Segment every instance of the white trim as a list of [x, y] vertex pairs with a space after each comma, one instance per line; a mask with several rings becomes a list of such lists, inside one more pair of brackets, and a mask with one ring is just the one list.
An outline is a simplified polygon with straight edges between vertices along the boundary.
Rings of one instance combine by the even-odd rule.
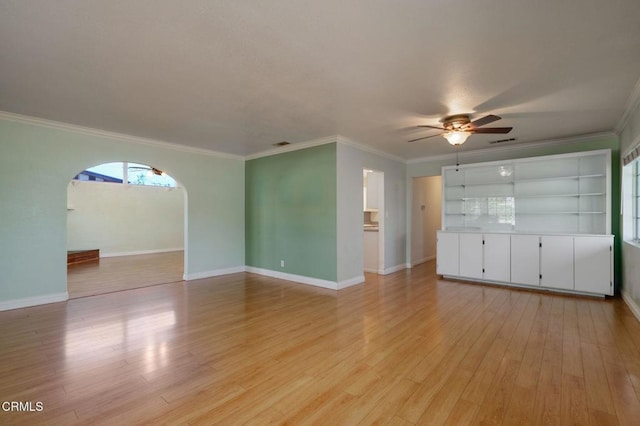
[[457, 168], [464, 169], [472, 169], [478, 167], [499, 165], [503, 165], [509, 163], [519, 164], [520, 163], [525, 163], [533, 161], [538, 161], [567, 158], [575, 158], [604, 155], [607, 156], [607, 165], [609, 166], [611, 159], [611, 149], [603, 149], [557, 154], [528, 157], [501, 160], [489, 161], [485, 162], [456, 165], [442, 166], [442, 170], [453, 170]]
[[620, 119], [616, 125], [615, 124], [614, 130], [619, 134], [621, 133], [628, 123], [628, 122], [636, 108], [640, 106], [640, 80], [639, 78], [633, 89], [626, 102], [624, 111]]
[[[258, 268], [250, 266], [246, 266], [246, 272], [291, 281], [300, 283], [334, 290], [338, 290], [338, 282], [325, 280], [304, 276], [286, 273], [262, 268]], [[351, 280], [347, 280], [348, 283]]]
[[341, 144], [345, 145], [373, 154], [400, 162], [407, 165], [407, 159], [393, 155], [360, 143], [347, 138], [337, 134], [337, 142]]
[[67, 301], [69, 298], [68, 292], [65, 292], [49, 294], [47, 295], [24, 298], [16, 299], [0, 302], [0, 311], [3, 311], [28, 307], [47, 304], [60, 302]]
[[365, 279], [364, 275], [359, 275], [361, 276], [357, 276], [350, 279], [344, 280], [337, 282], [337, 289], [339, 290], [359, 284], [364, 283]]
[[528, 289], [547, 292], [574, 295], [590, 296], [591, 297], [604, 299], [606, 294], [598, 293], [592, 293], [576, 290], [555, 288], [509, 282], [497, 281], [480, 279], [461, 277], [457, 276], [443, 275], [442, 278], [452, 282], [462, 282], [472, 284], [477, 284], [482, 285], [486, 284], [507, 287], [512, 287]]
[[188, 274], [185, 273], [183, 276], [183, 280], [186, 281], [196, 280], [218, 276], [238, 273], [246, 271], [246, 266], [236, 266], [238, 267], [233, 267], [214, 270], [208, 271], [199, 272]]
[[[610, 132], [597, 133], [584, 135], [533, 142], [519, 143], [507, 146], [497, 147], [490, 147], [466, 151], [460, 150], [459, 155], [461, 158], [478, 156], [483, 155], [489, 152], [493, 153], [532, 149], [550, 145], [577, 143], [609, 137], [617, 137], [616, 133]], [[455, 152], [450, 154], [427, 156], [408, 160], [406, 164], [413, 164], [427, 162], [432, 162], [442, 160], [455, 159]]]
[[[621, 153], [621, 160], [623, 160], [635, 150], [640, 148], [640, 132], [639, 134], [635, 136], [635, 137], [631, 143], [629, 148], [623, 153]], [[624, 166], [624, 163], [620, 165]]]
[[364, 272], [373, 273], [378, 274], [379, 272], [379, 270], [378, 269], [364, 268], [363, 267]]
[[638, 321], [640, 322], [640, 307], [627, 292], [623, 291], [622, 290], [621, 294], [624, 301]]
[[406, 269], [407, 269], [407, 265], [408, 264], [404, 263], [403, 264], [399, 264], [395, 266], [384, 269], [379, 270], [378, 273], [381, 275], [386, 275], [399, 271]]
[[411, 267], [430, 261], [435, 259], [437, 257], [434, 255], [430, 256], [428, 256], [414, 261], [411, 263]]
[[141, 250], [137, 251], [125, 252], [101, 253], [100, 254], [100, 258], [118, 257], [125, 256], [131, 256], [140, 255], [153, 254], [173, 252], [183, 251], [185, 248], [169, 248], [167, 249]]
[[336, 135], [326, 137], [298, 143], [294, 143], [281, 147], [270, 149], [246, 156], [244, 160], [250, 160], [284, 153], [308, 148], [322, 145], [332, 143], [338, 143], [338, 136]]
[[178, 190], [185, 190], [184, 186], [178, 185], [178, 181], [176, 181], [176, 186], [161, 186], [157, 185], [137, 184], [132, 184], [125, 181], [124, 179], [122, 183], [115, 182], [95, 181], [85, 180], [71, 179], [70, 185], [74, 186], [89, 185], [98, 185], [119, 186], [129, 188], [151, 188], [157, 190], [162, 190], [165, 192], [170, 192]]
[[11, 121], [59, 130], [63, 130], [86, 135], [107, 138], [127, 142], [151, 146], [185, 152], [238, 160], [244, 160], [243, 156], [231, 154], [169, 142], [147, 138], [128, 135], [110, 131], [97, 129], [66, 123], [17, 114], [4, 111], [0, 111], [0, 120]]
[[312, 140], [304, 142], [296, 143], [282, 147], [274, 148], [245, 156], [245, 160], [249, 160], [299, 150], [322, 145], [332, 143], [337, 143], [352, 147], [363, 151], [406, 164], [408, 160], [365, 145], [352, 140], [340, 135], [334, 135], [326, 137]]

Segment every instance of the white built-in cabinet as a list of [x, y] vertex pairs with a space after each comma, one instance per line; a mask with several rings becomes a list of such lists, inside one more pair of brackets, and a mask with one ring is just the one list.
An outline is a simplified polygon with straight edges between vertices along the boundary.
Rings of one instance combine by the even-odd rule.
[[443, 230], [438, 233], [437, 272], [441, 275], [467, 279], [600, 295], [613, 295], [613, 238], [611, 234], [611, 150], [594, 151], [446, 167], [442, 168], [443, 186], [442, 221]]
[[610, 171], [611, 155], [610, 150], [595, 151], [463, 165], [442, 167], [443, 198], [442, 221], [443, 230], [469, 231], [576, 234], [611, 234], [610, 195]]
[[446, 233], [438, 232], [437, 241], [437, 253], [447, 254], [442, 256], [438, 255], [437, 258], [437, 272], [442, 275], [455, 276], [459, 275], [459, 233]]
[[613, 295], [613, 236], [555, 235], [514, 234], [506, 233], [479, 233], [439, 231], [437, 238], [437, 273], [444, 276], [483, 281], [500, 284], [525, 286], [570, 292], [600, 295]]
[[459, 242], [460, 246], [459, 251], [459, 275], [463, 277], [472, 278], [483, 278], [483, 256], [482, 243], [483, 235], [476, 233], [459, 233]]
[[613, 244], [612, 237], [604, 236], [574, 236], [575, 280], [581, 291], [592, 293], [605, 294], [613, 294], [613, 285], [611, 277], [613, 276]]
[[[471, 278], [488, 280], [493, 281], [510, 281], [510, 267], [509, 263], [510, 253], [510, 240], [509, 235], [472, 233], [459, 233], [458, 242], [459, 240], [458, 271], [458, 276], [466, 278]], [[445, 238], [454, 233], [449, 233]]]
[[510, 261], [511, 277], [510, 281], [526, 285], [535, 286], [540, 286], [540, 243], [539, 236], [535, 235], [526, 235], [512, 234], [510, 237], [511, 246]]
[[511, 250], [511, 240], [509, 235], [501, 234], [486, 234], [483, 238], [483, 253], [484, 257], [483, 268], [483, 279], [493, 281], [501, 281], [508, 282], [511, 278], [510, 264]]
[[540, 286], [543, 287], [570, 290], [574, 290], [574, 252], [573, 247], [574, 241], [572, 236], [540, 236]]

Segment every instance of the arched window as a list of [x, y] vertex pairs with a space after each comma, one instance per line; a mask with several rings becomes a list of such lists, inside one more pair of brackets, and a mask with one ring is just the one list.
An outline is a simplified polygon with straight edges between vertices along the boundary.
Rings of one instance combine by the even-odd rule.
[[137, 185], [167, 187], [176, 187], [177, 184], [175, 180], [160, 169], [148, 165], [126, 162], [115, 162], [103, 164], [84, 170], [74, 177], [74, 180], [102, 182]]

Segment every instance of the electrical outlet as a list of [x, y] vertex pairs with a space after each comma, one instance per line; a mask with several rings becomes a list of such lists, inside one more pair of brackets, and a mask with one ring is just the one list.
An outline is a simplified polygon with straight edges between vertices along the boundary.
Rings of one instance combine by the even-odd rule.
[[284, 260], [282, 260], [280, 261], [280, 265], [283, 269], [285, 265], [285, 264]]

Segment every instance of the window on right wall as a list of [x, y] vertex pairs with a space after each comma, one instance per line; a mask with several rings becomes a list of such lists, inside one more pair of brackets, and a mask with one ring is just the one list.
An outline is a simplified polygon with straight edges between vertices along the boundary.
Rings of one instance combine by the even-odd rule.
[[640, 160], [636, 159], [632, 164], [633, 184], [632, 182], [633, 210], [633, 221], [634, 225], [633, 230], [633, 238], [636, 242], [640, 242]]
[[623, 179], [623, 203], [622, 207], [623, 217], [623, 239], [640, 245], [640, 148], [637, 148], [624, 158]]

